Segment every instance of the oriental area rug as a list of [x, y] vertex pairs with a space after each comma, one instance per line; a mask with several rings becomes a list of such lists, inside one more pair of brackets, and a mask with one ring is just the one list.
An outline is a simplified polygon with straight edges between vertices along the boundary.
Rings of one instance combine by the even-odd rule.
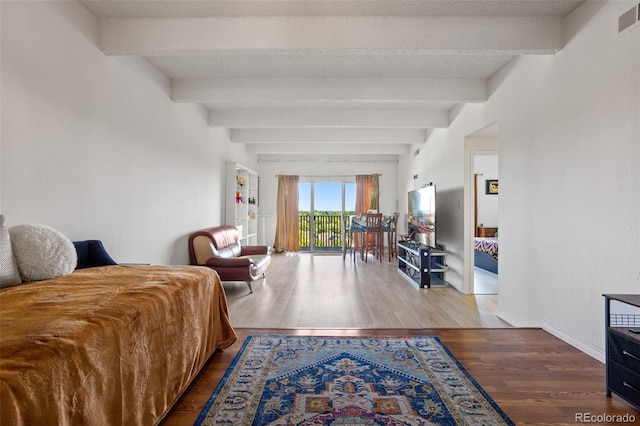
[[250, 335], [237, 355], [196, 421], [196, 425], [393, 425], [511, 425], [514, 424], [435, 336], [404, 338], [328, 337], [284, 335]]

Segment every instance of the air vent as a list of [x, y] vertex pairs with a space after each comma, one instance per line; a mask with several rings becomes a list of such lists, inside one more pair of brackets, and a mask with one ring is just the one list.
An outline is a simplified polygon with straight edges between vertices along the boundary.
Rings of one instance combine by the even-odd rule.
[[633, 28], [639, 26], [637, 25], [640, 21], [640, 3], [629, 10], [623, 14], [618, 18], [618, 34], [625, 33], [629, 31]]

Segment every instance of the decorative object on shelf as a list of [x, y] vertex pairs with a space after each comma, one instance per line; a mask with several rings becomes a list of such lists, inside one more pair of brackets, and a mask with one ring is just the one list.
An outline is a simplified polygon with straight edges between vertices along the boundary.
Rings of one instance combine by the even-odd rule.
[[499, 191], [498, 180], [486, 180], [486, 192], [484, 193], [488, 194], [495, 195], [499, 193]]
[[244, 187], [244, 177], [242, 176], [237, 176], [237, 185], [242, 187], [243, 185]]
[[242, 195], [241, 192], [236, 192], [236, 203], [239, 204], [243, 203]]

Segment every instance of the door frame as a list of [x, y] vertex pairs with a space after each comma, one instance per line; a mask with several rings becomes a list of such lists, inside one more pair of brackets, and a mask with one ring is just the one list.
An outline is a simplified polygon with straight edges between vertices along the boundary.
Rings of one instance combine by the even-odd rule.
[[[474, 227], [475, 211], [475, 194], [474, 190], [475, 182], [475, 157], [482, 155], [499, 155], [498, 148], [498, 140], [497, 136], [485, 136], [485, 131], [481, 130], [465, 137], [464, 142], [464, 222], [463, 234], [464, 236], [463, 248], [464, 252], [463, 272], [463, 294], [474, 294], [474, 241], [475, 231]], [[495, 124], [490, 127], [495, 127]]]

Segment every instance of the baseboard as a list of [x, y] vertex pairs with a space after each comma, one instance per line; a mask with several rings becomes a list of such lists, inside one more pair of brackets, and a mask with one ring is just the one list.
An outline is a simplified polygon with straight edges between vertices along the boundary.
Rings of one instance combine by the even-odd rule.
[[548, 322], [543, 322], [543, 329], [546, 331], [594, 358], [603, 363], [605, 363], [605, 354], [603, 349], [598, 348], [587, 342], [567, 332]]
[[500, 311], [496, 311], [496, 316], [502, 320], [506, 322], [512, 326], [518, 328], [526, 328], [526, 327], [513, 319], [509, 317], [502, 312]]

